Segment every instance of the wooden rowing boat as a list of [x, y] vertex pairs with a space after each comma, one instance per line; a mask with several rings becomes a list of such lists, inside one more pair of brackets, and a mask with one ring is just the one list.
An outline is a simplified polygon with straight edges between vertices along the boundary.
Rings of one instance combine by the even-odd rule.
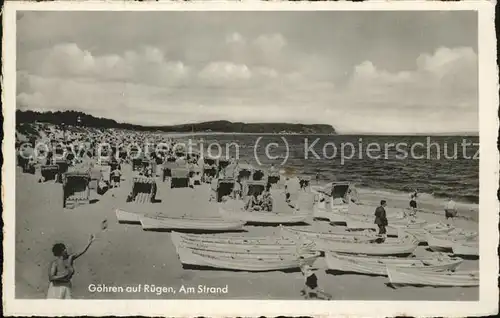
[[[233, 256], [239, 256], [249, 258], [271, 258], [277, 256], [289, 256], [296, 255], [299, 253], [312, 252], [311, 250], [305, 249], [293, 249], [273, 250], [257, 249], [240, 250], [236, 250], [230, 251], [222, 249], [205, 249], [207, 248], [191, 245], [187, 245], [181, 242], [176, 248], [177, 253], [181, 249], [186, 249], [203, 252], [219, 254]], [[318, 254], [319, 252], [314, 251]]]
[[372, 241], [380, 237], [373, 232], [363, 231], [348, 232], [350, 231], [326, 232], [315, 232], [310, 230], [291, 227], [285, 227], [281, 226], [281, 230], [284, 236], [288, 237], [297, 238], [302, 238], [300, 237], [313, 240], [318, 239], [355, 242], [360, 241]]
[[310, 212], [294, 213], [281, 213], [269, 212], [247, 211], [239, 210], [229, 211], [221, 207], [219, 209], [220, 214], [226, 219], [233, 220], [238, 220], [242, 221], [246, 223], [255, 224], [289, 224], [304, 223], [310, 215]]
[[[348, 228], [370, 228], [377, 225], [374, 224], [375, 217], [369, 217], [371, 216], [349, 214], [345, 217]], [[397, 216], [393, 218], [388, 218], [389, 226], [397, 225], [399, 227], [421, 227], [425, 224], [426, 220], [416, 219], [410, 219]]]
[[[365, 219], [367, 220], [357, 220], [347, 215], [346, 220], [347, 220], [346, 224], [346, 228], [349, 230], [368, 230], [377, 231], [379, 230], [378, 225], [374, 223], [374, 217], [373, 220]], [[398, 234], [398, 229], [389, 225], [386, 227], [387, 235], [390, 236], [397, 236]]]
[[128, 212], [118, 209], [116, 209], [115, 212], [119, 223], [139, 224], [140, 224], [140, 217], [144, 215], [141, 214]]
[[199, 250], [219, 252], [236, 253], [259, 254], [270, 254], [293, 253], [304, 250], [316, 250], [307, 246], [302, 247], [295, 245], [286, 245], [270, 244], [266, 245], [260, 244], [219, 244], [199, 242], [190, 242], [182, 240], [176, 244], [174, 243], [177, 251], [180, 248], [199, 249]]
[[306, 252], [301, 254], [291, 255], [263, 255], [256, 257], [256, 255], [251, 255], [254, 257], [235, 255], [230, 255], [222, 253], [201, 251], [185, 248], [180, 248], [178, 251], [181, 262], [185, 265], [206, 266], [214, 268], [234, 270], [257, 272], [283, 270], [297, 268], [304, 264], [312, 265], [319, 256], [318, 252]]
[[471, 242], [459, 241], [461, 242], [454, 242], [452, 245], [452, 250], [453, 254], [457, 255], [468, 256], [479, 256], [479, 241]]
[[370, 230], [350, 231], [343, 227], [330, 227], [328, 231], [315, 231], [310, 228], [311, 227], [293, 226], [294, 227], [288, 226], [280, 226], [280, 229], [298, 235], [303, 235], [307, 237], [320, 238], [326, 238], [326, 239], [330, 238], [334, 239], [340, 236], [376, 236], [375, 232]]
[[[351, 221], [358, 220], [366, 221], [367, 219], [373, 221], [374, 217], [373, 213], [367, 213], [366, 210], [353, 209], [352, 207], [357, 205], [347, 203], [345, 204], [324, 204], [323, 202], [317, 204], [314, 206], [313, 215], [316, 218], [327, 219], [333, 223], [347, 223], [348, 217], [352, 216]], [[398, 220], [403, 219], [403, 213], [392, 213], [387, 215], [389, 222]]]
[[244, 222], [237, 220], [228, 220], [220, 218], [191, 218], [187, 217], [183, 218], [163, 217], [158, 217], [154, 218], [152, 217], [140, 216], [140, 222], [143, 230], [188, 230], [211, 231], [226, 231], [241, 230], [244, 224]]
[[325, 208], [322, 208], [315, 205], [313, 209], [313, 217], [319, 219], [326, 219], [333, 223], [346, 223], [346, 219], [347, 211], [345, 213], [341, 210], [334, 210], [332, 211]]
[[335, 253], [326, 253], [325, 256], [328, 269], [342, 272], [357, 273], [372, 275], [387, 276], [386, 266], [400, 267], [416, 269], [426, 271], [441, 271], [454, 270], [464, 261], [460, 258], [438, 257], [424, 259], [410, 258], [378, 257], [358, 256]]
[[393, 241], [388, 239], [384, 242], [380, 243], [375, 243], [363, 241], [357, 242], [347, 242], [319, 239], [314, 239], [315, 249], [326, 252], [339, 252], [351, 254], [355, 254], [376, 255], [380, 256], [387, 255], [409, 255], [413, 253], [418, 245], [418, 241], [413, 237], [409, 236], [399, 240]]
[[252, 237], [248, 236], [236, 235], [228, 235], [224, 236], [214, 235], [208, 235], [190, 234], [184, 233], [172, 232], [171, 237], [176, 240], [181, 240], [189, 242], [197, 242], [209, 244], [230, 244], [259, 245], [274, 245], [278, 244], [287, 245], [295, 245], [297, 242], [289, 238], [285, 238], [276, 236]]
[[414, 285], [451, 287], [456, 286], [466, 287], [479, 286], [479, 271], [467, 272], [433, 272], [423, 271], [411, 268], [401, 267], [387, 266], [387, 275], [391, 284], [394, 285]]
[[407, 233], [415, 236], [417, 240], [421, 243], [427, 243], [428, 234], [435, 235], [443, 235], [453, 230], [453, 227], [444, 224], [438, 223], [434, 223], [436, 224], [431, 224], [426, 226], [422, 228], [407, 228], [401, 227], [397, 228], [398, 232], [398, 236], [403, 236]]
[[462, 243], [473, 242], [477, 238], [477, 234], [474, 232], [459, 232], [454, 230], [448, 233], [436, 235], [437, 234], [428, 233], [426, 235], [429, 248], [434, 251], [448, 252], [452, 251], [453, 246], [457, 243]]
[[311, 241], [296, 242], [290, 239], [276, 238], [268, 238], [264, 240], [249, 239], [245, 241], [240, 240], [232, 241], [218, 241], [215, 239], [207, 239], [202, 236], [198, 238], [191, 237], [182, 233], [172, 232], [171, 237], [172, 241], [177, 250], [179, 247], [195, 248], [213, 251], [238, 252], [257, 253], [271, 253], [294, 252], [301, 250], [311, 250], [314, 245]]

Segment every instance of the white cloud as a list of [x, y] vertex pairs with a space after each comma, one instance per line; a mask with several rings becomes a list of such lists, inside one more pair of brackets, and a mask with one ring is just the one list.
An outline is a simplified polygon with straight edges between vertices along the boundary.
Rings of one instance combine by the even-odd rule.
[[271, 54], [276, 54], [282, 51], [287, 44], [286, 40], [279, 32], [274, 34], [268, 34], [262, 35], [255, 39], [254, 43], [258, 48], [264, 52]]
[[246, 44], [246, 40], [245, 39], [241, 34], [237, 32], [234, 32], [226, 36], [226, 43], [231, 44], [237, 44], [242, 45]]
[[121, 54], [94, 56], [90, 51], [84, 50], [74, 43], [57, 44], [51, 49], [39, 50], [29, 53], [27, 68], [30, 73], [50, 77], [82, 77], [93, 78], [97, 80], [114, 80], [129, 81], [139, 83], [147, 83], [153, 85], [174, 85], [180, 83], [189, 74], [189, 68], [179, 61], [171, 61], [166, 59], [164, 53], [157, 48], [148, 46], [136, 51], [128, 51]]
[[440, 107], [444, 109], [453, 109], [458, 101], [462, 105], [468, 105], [469, 109], [477, 110], [477, 56], [471, 48], [439, 48], [432, 54], [422, 54], [417, 58], [415, 69], [393, 73], [378, 69], [372, 62], [366, 61], [356, 66], [350, 81], [350, 90], [360, 95], [362, 99], [374, 102], [386, 102], [388, 107], [392, 107], [408, 105], [413, 106], [420, 105], [420, 109]]
[[239, 64], [235, 64], [228, 62], [213, 62], [203, 68], [199, 74], [199, 77], [203, 80], [205, 80], [209, 83], [223, 84], [225, 83], [229, 84], [234, 81], [244, 80], [248, 80], [252, 78], [252, 73], [249, 68], [245, 65]]
[[84, 49], [73, 43], [62, 43], [47, 49], [33, 51], [24, 57], [23, 68], [18, 71], [18, 107], [41, 110], [55, 110], [74, 109], [122, 121], [161, 125], [198, 121], [222, 119], [237, 121], [283, 121], [332, 124], [341, 131], [351, 130], [362, 131], [397, 132], [430, 130], [439, 131], [446, 120], [448, 130], [477, 130], [477, 60], [477, 56], [471, 48], [440, 48], [431, 53], [422, 53], [415, 61], [414, 68], [397, 71], [386, 71], [368, 60], [353, 66], [347, 81], [335, 83], [325, 75], [330, 71], [335, 72], [335, 67], [325, 70], [323, 65], [326, 57], [292, 50], [283, 36], [278, 33], [261, 35], [252, 39], [235, 32], [221, 38], [222, 54], [208, 62], [188, 63], [183, 60], [169, 58], [168, 50], [153, 46], [109, 54], [99, 54], [90, 49]]

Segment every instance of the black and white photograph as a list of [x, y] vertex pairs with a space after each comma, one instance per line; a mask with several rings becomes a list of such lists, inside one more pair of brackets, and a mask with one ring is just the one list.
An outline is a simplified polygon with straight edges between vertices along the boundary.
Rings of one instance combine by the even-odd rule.
[[[274, 3], [255, 9], [247, 2], [224, 9], [222, 5], [103, 5], [33, 8], [8, 4], [3, 34], [11, 33], [3, 47], [13, 49], [4, 56], [5, 172], [4, 187], [5, 260], [3, 273], [12, 273], [4, 288], [18, 312], [36, 314], [28, 305], [33, 300], [67, 300], [56, 304], [71, 314], [76, 299], [82, 314], [120, 314], [110, 306], [116, 301], [126, 308], [128, 300], [230, 300], [292, 302], [275, 308], [275, 313], [307, 313], [305, 303], [314, 300], [315, 314], [355, 314], [363, 308], [340, 307], [343, 301], [372, 301], [378, 313], [388, 316], [399, 308], [408, 314], [470, 315], [497, 311], [498, 172], [499, 159], [495, 144], [498, 127], [492, 4], [429, 4], [429, 9], [400, 4], [400, 11], [380, 3], [372, 11], [365, 7], [330, 4], [293, 6]], [[249, 302], [245, 310], [234, 306], [221, 314], [263, 314]], [[126, 314], [150, 314], [145, 303]], [[93, 300], [104, 300], [111, 305], [91, 308]], [[197, 302], [187, 302], [182, 312], [189, 313]]]

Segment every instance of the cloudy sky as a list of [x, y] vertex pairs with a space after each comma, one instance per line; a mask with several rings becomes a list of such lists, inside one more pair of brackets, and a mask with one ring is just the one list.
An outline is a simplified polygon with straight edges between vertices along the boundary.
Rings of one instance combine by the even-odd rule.
[[331, 124], [341, 132], [371, 132], [406, 133], [478, 131], [477, 46], [477, 15], [471, 12], [392, 12], [71, 12], [18, 12], [17, 33], [17, 108], [38, 110], [76, 110], [125, 122], [149, 125], [164, 125], [223, 119], [248, 122], [294, 122]]

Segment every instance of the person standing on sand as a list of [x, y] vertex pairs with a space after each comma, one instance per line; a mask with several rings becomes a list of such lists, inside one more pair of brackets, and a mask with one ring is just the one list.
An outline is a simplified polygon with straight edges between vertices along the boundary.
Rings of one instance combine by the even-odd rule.
[[388, 221], [386, 215], [385, 207], [386, 205], [386, 201], [381, 199], [380, 206], [376, 208], [375, 213], [375, 222], [374, 222], [379, 228], [379, 235], [385, 236], [386, 234], [386, 226], [388, 225]]
[[88, 243], [82, 252], [75, 254], [69, 255], [65, 245], [61, 243], [54, 244], [52, 251], [56, 259], [51, 262], [49, 272], [49, 286], [47, 294], [47, 299], [71, 299], [71, 279], [75, 271], [74, 268], [74, 261], [86, 252], [94, 240], [94, 236], [90, 235]]
[[445, 217], [447, 221], [448, 223], [450, 218], [451, 219], [452, 219], [457, 216], [457, 212], [456, 203], [452, 198], [449, 198], [449, 201], [446, 203], [445, 208]]
[[235, 181], [233, 191], [233, 196], [235, 200], [238, 200], [242, 198], [242, 189], [241, 180], [239, 176]]
[[411, 211], [410, 212], [410, 216], [415, 216], [416, 214], [417, 206], [417, 202], [416, 200], [418, 196], [418, 193], [416, 189], [414, 192], [410, 194], [410, 199], [409, 206]]
[[262, 195], [262, 206], [264, 211], [271, 212], [273, 211], [273, 201], [271, 193], [271, 184], [268, 183]]
[[121, 182], [121, 172], [118, 167], [116, 169], [111, 172], [112, 178], [112, 179], [113, 185], [112, 183], [113, 188], [118, 187], [120, 186]]
[[304, 299], [322, 299], [331, 300], [332, 296], [319, 288], [318, 283], [318, 279], [315, 272], [316, 268], [312, 268], [309, 264], [301, 264], [300, 268], [304, 278], [304, 287], [301, 291], [301, 295], [306, 297]]

